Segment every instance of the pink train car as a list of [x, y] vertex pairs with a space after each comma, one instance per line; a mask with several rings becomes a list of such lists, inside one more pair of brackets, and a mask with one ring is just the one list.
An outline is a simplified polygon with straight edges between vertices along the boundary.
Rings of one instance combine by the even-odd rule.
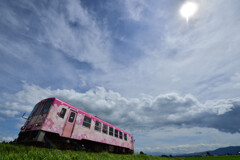
[[55, 98], [47, 98], [37, 103], [32, 111], [23, 127], [22, 126], [17, 141], [20, 143], [31, 143], [46, 144], [50, 142], [50, 144], [58, 147], [64, 149], [83, 149], [93, 151], [105, 151], [117, 153], [130, 153], [130, 154], [134, 152], [134, 141], [132, 135], [102, 120], [101, 119], [83, 111], [59, 99]]

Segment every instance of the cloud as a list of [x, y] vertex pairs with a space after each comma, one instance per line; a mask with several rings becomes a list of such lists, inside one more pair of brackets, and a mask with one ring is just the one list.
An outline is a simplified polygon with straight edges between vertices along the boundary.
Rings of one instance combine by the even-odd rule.
[[9, 116], [14, 116], [25, 109], [29, 114], [30, 110], [30, 106], [32, 106], [42, 99], [49, 97], [57, 97], [85, 111], [98, 116], [106, 121], [107, 121], [122, 128], [136, 132], [146, 130], [152, 130], [156, 128], [160, 128], [172, 126], [175, 127], [203, 127], [214, 128], [224, 132], [239, 133], [240, 131], [238, 127], [240, 120], [238, 115], [240, 112], [240, 98], [212, 100], [205, 103], [200, 103], [194, 96], [190, 95], [181, 96], [175, 93], [165, 94], [154, 97], [144, 95], [140, 98], [127, 98], [118, 93], [111, 90], [107, 90], [102, 87], [97, 87], [82, 93], [74, 90], [59, 90], [61, 89], [54, 90], [50, 88], [42, 88], [36, 85], [31, 85], [24, 82], [22, 91], [20, 91], [13, 95], [9, 94], [4, 94], [5, 99], [11, 99], [11, 97], [16, 97], [13, 102], [5, 102], [9, 105], [8, 109], [15, 110], [13, 115], [9, 110], [5, 112], [1, 111]]
[[47, 97], [56, 97], [82, 109], [134, 134], [137, 138], [136, 147], [149, 151], [161, 151], [162, 146], [168, 151], [172, 152], [193, 151], [198, 148], [212, 148], [225, 145], [237, 144], [236, 139], [239, 139], [239, 109], [240, 81], [239, 66], [240, 62], [239, 51], [240, 37], [236, 36], [240, 27], [238, 2], [218, 0], [198, 0], [199, 8], [197, 14], [187, 23], [179, 14], [179, 8], [183, 2], [134, 0], [97, 2], [69, 0], [60, 3], [56, 0], [50, 1], [31, 1], [11, 2], [7, 0], [3, 0], [0, 11], [1, 16], [0, 23], [1, 28], [0, 47], [0, 85], [1, 98], [0, 103], [0, 121], [6, 133], [3, 137], [8, 137], [15, 129], [20, 127], [23, 122], [16, 118], [20, 116], [25, 112], [29, 113], [37, 102]]
[[232, 83], [233, 83], [236, 88], [240, 88], [240, 73], [238, 72], [236, 72], [231, 78]]
[[127, 16], [129, 16], [129, 18], [135, 21], [139, 21], [141, 19], [143, 11], [144, 11], [147, 6], [146, 4], [148, 4], [143, 0], [125, 0], [124, 3], [125, 3], [127, 14], [128, 12]]
[[171, 151], [167, 153], [191, 153], [197, 150], [200, 151], [205, 151], [210, 149], [211, 150], [219, 147], [222, 145], [216, 144], [188, 144], [184, 145], [179, 145], [172, 147], [169, 148], [169, 151]]
[[37, 2], [23, 1], [10, 3], [6, 1], [1, 5], [0, 14], [4, 15], [0, 22], [2, 27], [0, 41], [1, 62], [0, 65], [2, 78], [1, 79], [1, 90], [6, 90], [17, 91], [21, 80], [27, 80], [33, 82], [42, 86], [51, 84], [52, 87], [61, 88], [87, 88], [92, 84], [88, 77], [91, 72], [107, 72], [112, 65], [110, 52], [111, 48], [110, 37], [109, 32], [101, 22], [101, 20], [96, 19], [93, 13], [88, 11], [88, 8], [84, 8], [81, 2], [76, 0], [71, 0], [61, 3], [54, 1], [49, 2], [45, 1]]
[[238, 146], [240, 144], [235, 140], [240, 137], [240, 133], [233, 133], [235, 134], [223, 132], [213, 128], [199, 127], [186, 128], [184, 127], [169, 127], [165, 126], [162, 128], [154, 129], [148, 132], [137, 134], [135, 137], [136, 141], [135, 142], [136, 147], [136, 151], [144, 151], [150, 154], [163, 153], [175, 154], [186, 153], [200, 152], [209, 150], [213, 150], [220, 147], [234, 146]]
[[97, 22], [91, 14], [89, 14], [88, 10], [82, 7], [81, 2], [76, 0], [72, 1], [65, 1], [64, 5], [58, 4], [59, 6], [63, 7], [59, 14], [55, 5], [53, 3], [51, 8], [45, 10], [40, 10], [39, 16], [43, 16], [46, 18], [42, 19], [43, 32], [42, 36], [39, 36], [41, 43], [46, 43], [51, 45], [56, 49], [73, 58], [81, 62], [87, 62], [91, 64], [98, 69], [106, 70], [110, 61], [109, 60], [110, 55], [109, 51], [110, 47], [109, 40], [109, 33], [104, 28], [100, 28]]
[[4, 142], [2, 141], [9, 142], [14, 140], [14, 138], [12, 137], [1, 137], [0, 140], [0, 142]]
[[1, 117], [0, 118], [0, 122], [3, 121], [5, 121], [5, 119]]
[[[238, 71], [239, 62], [238, 45], [240, 41], [239, 37], [235, 36], [238, 31], [239, 23], [237, 19], [238, 11], [233, 2], [217, 1], [209, 1], [202, 0], [198, 2], [200, 7], [199, 11], [187, 26], [178, 12], [182, 2], [150, 1], [135, 1], [107, 2], [101, 3], [103, 7], [90, 7], [83, 2], [74, 0], [61, 3], [54, 1], [49, 2], [41, 1], [37, 2], [23, 1], [10, 3], [6, 1], [0, 11], [3, 16], [0, 22], [3, 27], [0, 49], [4, 56], [1, 65], [3, 77], [3, 83], [19, 84], [21, 79], [44, 87], [49, 86], [56, 88], [81, 88], [88, 89], [94, 86], [103, 86], [108, 89], [115, 90], [127, 97], [137, 97], [142, 93], [157, 96], [164, 93], [175, 92], [185, 95], [189, 93], [193, 94], [202, 102], [210, 99], [235, 97], [239, 95], [237, 77], [233, 78]], [[9, 88], [5, 84], [3, 89], [13, 90], [21, 85]], [[223, 7], [226, 12], [221, 12]]]
[[20, 130], [20, 129], [24, 124], [24, 122], [20, 123], [17, 123], [15, 126], [16, 129], [19, 130]]
[[[19, 114], [20, 114], [18, 111], [14, 110], [0, 110], [0, 114], [6, 115], [6, 116], [10, 117], [14, 117]], [[2, 108], [2, 107], [1, 106], [1, 108]]]
[[164, 148], [164, 149], [160, 147], [154, 147], [138, 148], [137, 147], [136, 152], [144, 151], [149, 154], [159, 154], [159, 152], [162, 153], [176, 154], [187, 153], [192, 153], [196, 151], [200, 152], [210, 150], [217, 148], [222, 146], [218, 144], [186, 144], [184, 145], [178, 145]]
[[[238, 72], [239, 64], [239, 47], [240, 39], [237, 35], [240, 25], [237, 17], [239, 9], [236, 7], [235, 2], [215, 1], [210, 2], [203, 0], [197, 2], [200, 8], [197, 14], [190, 21], [187, 25], [185, 20], [179, 14], [179, 9], [182, 2], [180, 1], [176, 3], [163, 1], [127, 1], [129, 4], [119, 7], [124, 14], [121, 15], [122, 25], [118, 29], [120, 33], [114, 35], [119, 39], [124, 39], [114, 47], [118, 50], [120, 45], [126, 43], [131, 45], [130, 49], [125, 50], [121, 55], [126, 54], [128, 58], [123, 61], [132, 63], [122, 63], [121, 67], [114, 68], [112, 71], [101, 75], [97, 75], [98, 78], [92, 78], [93, 82], [117, 91], [126, 96], [136, 97], [140, 93], [150, 94], [155, 96], [170, 92], [177, 92], [184, 95], [190, 93], [196, 96], [202, 103], [209, 99], [213, 99], [237, 97], [239, 94], [239, 90], [236, 86], [238, 83], [231, 78]], [[141, 10], [135, 12], [134, 6], [140, 6]], [[123, 29], [128, 28], [129, 33]], [[132, 17], [129, 11], [133, 11]], [[118, 55], [116, 59], [120, 59]]]

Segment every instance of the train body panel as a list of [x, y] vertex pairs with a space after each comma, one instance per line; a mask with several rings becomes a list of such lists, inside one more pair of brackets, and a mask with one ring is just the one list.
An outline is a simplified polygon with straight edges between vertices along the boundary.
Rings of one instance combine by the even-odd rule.
[[[33, 131], [42, 131], [48, 133], [54, 133], [60, 136], [60, 137], [72, 139], [80, 141], [85, 140], [99, 143], [100, 144], [104, 144], [128, 149], [132, 151], [134, 150], [133, 137], [132, 135], [104, 121], [97, 117], [91, 115], [59, 99], [55, 98], [51, 98], [40, 101], [34, 108], [28, 119], [25, 124], [21, 129], [21, 133]], [[43, 137], [45, 133], [42, 135], [38, 133], [38, 135]]]

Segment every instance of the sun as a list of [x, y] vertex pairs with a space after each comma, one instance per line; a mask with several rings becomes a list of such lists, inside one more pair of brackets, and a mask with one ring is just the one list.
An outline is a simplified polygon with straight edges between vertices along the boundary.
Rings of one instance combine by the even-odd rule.
[[198, 9], [198, 5], [196, 3], [192, 2], [187, 2], [183, 4], [180, 10], [180, 14], [185, 18], [186, 18], [187, 23], [188, 22], [190, 17], [191, 17], [196, 13]]

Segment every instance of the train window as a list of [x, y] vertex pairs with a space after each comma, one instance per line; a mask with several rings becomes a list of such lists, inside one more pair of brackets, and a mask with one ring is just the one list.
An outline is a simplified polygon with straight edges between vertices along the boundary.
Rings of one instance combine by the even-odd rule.
[[38, 105], [38, 107], [36, 111], [35, 115], [39, 115], [42, 110], [43, 106], [43, 103], [40, 103], [40, 105]]
[[124, 133], [124, 140], [128, 141], [127, 140], [127, 134]]
[[48, 99], [44, 106], [44, 108], [42, 112], [42, 114], [46, 114], [49, 110], [52, 104], [54, 99]]
[[91, 118], [90, 118], [86, 116], [85, 115], [83, 122], [83, 126], [88, 127], [86, 128], [90, 128], [91, 124]]
[[119, 138], [122, 139], [122, 132], [119, 131]]
[[64, 118], [66, 111], [65, 107], [64, 109], [63, 107], [59, 115], [61, 118]]
[[118, 132], [119, 132], [116, 128], [115, 130], [115, 137], [118, 137]]
[[109, 127], [109, 135], [112, 136], [113, 136], [113, 128], [111, 127]]
[[72, 123], [73, 122], [75, 117], [75, 113], [73, 112], [71, 112], [70, 116], [68, 121]]
[[103, 125], [103, 131], [102, 132], [106, 134], [108, 133], [108, 126], [104, 124]]
[[34, 116], [36, 110], [37, 110], [39, 103], [37, 103], [29, 116], [28, 119], [33, 116]]
[[101, 123], [98, 121], [96, 121], [95, 126], [95, 130], [101, 132]]

